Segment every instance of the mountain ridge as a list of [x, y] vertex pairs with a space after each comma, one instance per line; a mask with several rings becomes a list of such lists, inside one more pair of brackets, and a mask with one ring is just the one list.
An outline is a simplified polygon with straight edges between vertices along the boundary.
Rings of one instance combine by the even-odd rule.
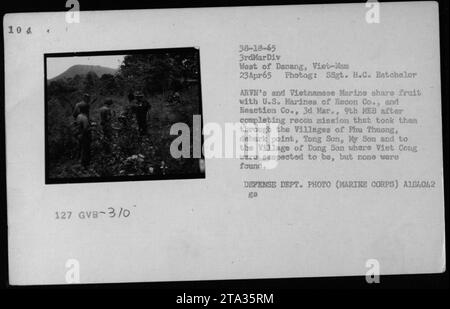
[[66, 79], [76, 77], [74, 76], [79, 75], [81, 76], [86, 75], [90, 72], [96, 73], [95, 74], [99, 77], [100, 77], [105, 74], [109, 74], [114, 75], [118, 72], [118, 69], [115, 69], [103, 66], [97, 65], [73, 65], [65, 71], [57, 76], [47, 80], [50, 82], [62, 79]]

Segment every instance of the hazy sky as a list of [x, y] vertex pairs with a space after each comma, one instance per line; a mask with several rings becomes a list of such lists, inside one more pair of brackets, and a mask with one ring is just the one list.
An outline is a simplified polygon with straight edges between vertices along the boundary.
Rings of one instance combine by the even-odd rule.
[[116, 69], [120, 66], [125, 56], [123, 55], [115, 55], [111, 56], [96, 56], [74, 57], [47, 57], [47, 78], [50, 79], [62, 73], [72, 66], [81, 64], [82, 65], [97, 65], [111, 68]]

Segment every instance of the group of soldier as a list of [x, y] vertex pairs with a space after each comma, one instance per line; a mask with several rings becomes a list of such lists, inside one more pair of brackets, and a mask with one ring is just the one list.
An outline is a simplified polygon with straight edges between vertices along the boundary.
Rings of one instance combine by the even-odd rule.
[[[90, 117], [90, 108], [95, 99], [91, 101], [91, 96], [87, 93], [83, 95], [83, 100], [75, 105], [72, 116], [75, 118], [76, 135], [78, 146], [77, 156], [82, 166], [85, 167], [89, 166], [91, 157], [92, 124]], [[137, 92], [128, 94], [129, 105], [125, 108], [125, 111], [121, 117], [130, 117], [133, 113], [138, 126], [140, 136], [147, 135], [147, 115], [151, 105], [146, 101], [142, 92], [138, 91]], [[103, 142], [109, 152], [113, 136], [113, 128], [112, 124], [115, 114], [111, 107], [113, 101], [107, 98], [103, 103], [99, 110], [100, 120], [100, 124], [103, 135]]]

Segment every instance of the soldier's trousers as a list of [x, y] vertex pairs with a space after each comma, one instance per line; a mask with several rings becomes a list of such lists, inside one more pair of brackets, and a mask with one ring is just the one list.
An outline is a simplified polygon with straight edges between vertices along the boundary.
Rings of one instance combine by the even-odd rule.
[[147, 120], [145, 118], [141, 119], [143, 118], [138, 118], [137, 121], [139, 129], [139, 133], [142, 135], [147, 135]]
[[85, 136], [79, 139], [80, 150], [80, 154], [81, 164], [86, 167], [87, 166], [90, 164], [91, 156], [90, 150], [91, 144], [91, 137], [89, 136]]
[[103, 143], [103, 147], [104, 151], [108, 153], [111, 152], [112, 134], [112, 129], [111, 125], [105, 124], [103, 124], [102, 127], [103, 134], [104, 136]]

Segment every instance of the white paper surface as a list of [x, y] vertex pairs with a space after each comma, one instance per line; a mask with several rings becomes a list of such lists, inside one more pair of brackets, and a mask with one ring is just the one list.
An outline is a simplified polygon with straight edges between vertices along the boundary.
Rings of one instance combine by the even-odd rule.
[[[79, 24], [66, 24], [65, 13], [11, 14], [4, 17], [5, 58], [7, 185], [10, 284], [66, 284], [66, 262], [72, 258], [80, 262], [80, 283], [125, 282], [366, 275], [366, 260], [379, 260], [381, 274], [439, 273], [445, 270], [444, 214], [438, 11], [437, 3], [382, 3], [379, 24], [368, 24], [364, 18], [368, 8], [363, 4], [151, 10], [135, 11], [81, 12]], [[325, 89], [356, 88], [380, 89], [419, 88], [424, 92], [422, 98], [403, 102], [420, 121], [420, 125], [406, 130], [420, 148], [419, 153], [405, 155], [397, 162], [329, 162], [316, 161], [280, 162], [276, 169], [264, 171], [240, 170], [238, 159], [206, 159], [206, 179], [45, 185], [44, 85], [44, 53], [168, 48], [172, 47], [199, 47], [200, 53], [203, 122], [239, 122], [239, 96], [242, 88], [280, 89], [285, 88]], [[356, 70], [405, 70], [419, 73], [415, 80], [371, 79], [365, 81], [322, 79], [307, 81], [281, 78], [279, 74], [271, 80], [253, 81], [239, 79], [239, 44], [275, 44], [285, 63], [339, 62], [348, 63]], [[304, 183], [310, 180], [329, 180], [333, 182], [337, 179], [397, 180], [428, 180], [437, 182], [433, 189], [378, 189], [354, 190], [286, 189], [258, 190], [258, 198], [248, 199], [249, 189], [243, 187], [243, 180], [299, 180]], [[78, 212], [104, 209], [108, 207], [132, 208], [132, 215], [125, 219], [78, 219]], [[8, 25], [32, 27], [32, 34], [8, 35]], [[73, 210], [73, 220], [55, 220], [55, 211]]]

